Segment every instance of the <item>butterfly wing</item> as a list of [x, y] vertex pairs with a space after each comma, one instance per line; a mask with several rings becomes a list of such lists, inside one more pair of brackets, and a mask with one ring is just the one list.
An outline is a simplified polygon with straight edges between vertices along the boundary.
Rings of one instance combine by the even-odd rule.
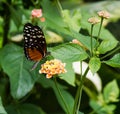
[[24, 52], [27, 59], [35, 61], [39, 61], [44, 57], [46, 56], [47, 51], [45, 38], [43, 32], [41, 28], [37, 26], [33, 26], [31, 23], [27, 23], [26, 25], [25, 23], [24, 30]]

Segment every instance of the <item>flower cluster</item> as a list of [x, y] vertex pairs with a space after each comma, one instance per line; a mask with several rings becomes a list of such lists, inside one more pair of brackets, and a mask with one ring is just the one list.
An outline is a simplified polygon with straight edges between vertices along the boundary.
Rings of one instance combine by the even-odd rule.
[[59, 60], [55, 59], [53, 60], [47, 61], [43, 64], [41, 65], [41, 69], [39, 71], [40, 75], [41, 73], [45, 73], [46, 74], [46, 78], [50, 78], [54, 75], [64, 73], [66, 72], [65, 65], [65, 63], [63, 63]]
[[111, 16], [110, 15], [107, 11], [103, 10], [96, 13], [99, 15], [97, 16], [107, 19]]
[[77, 44], [81, 46], [84, 50], [88, 50], [87, 49], [81, 42], [76, 39], [73, 39], [71, 43]]
[[92, 17], [88, 19], [88, 22], [92, 24], [96, 24], [100, 22], [100, 20], [96, 17]]
[[80, 45], [83, 45], [80, 43], [81, 42], [76, 39], [74, 39], [73, 38], [72, 43]]
[[40, 18], [40, 21], [43, 22], [45, 21], [45, 18], [41, 16], [43, 16], [42, 11], [42, 9], [33, 9], [31, 13], [32, 18]]
[[[107, 11], [103, 10], [98, 12], [97, 11], [98, 16], [102, 18], [108, 19], [110, 16], [110, 15]], [[92, 17], [88, 19], [88, 22], [92, 24], [93, 25], [94, 25], [100, 22], [100, 20], [96, 17]]]
[[33, 18], [36, 17], [37, 18], [42, 17], [42, 10], [40, 9], [33, 9], [31, 13], [31, 14]]

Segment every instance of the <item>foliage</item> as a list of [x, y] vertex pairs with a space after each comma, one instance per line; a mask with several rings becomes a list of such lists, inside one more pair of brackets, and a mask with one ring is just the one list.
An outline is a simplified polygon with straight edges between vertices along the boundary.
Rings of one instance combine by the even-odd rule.
[[110, 114], [114, 114], [114, 111], [116, 107], [116, 105], [111, 103], [112, 102], [116, 102], [119, 100], [117, 99], [119, 95], [119, 89], [117, 84], [115, 80], [111, 81], [113, 82], [108, 83], [105, 87], [103, 91], [103, 94], [99, 94], [97, 98], [99, 98], [95, 101], [96, 100], [91, 100], [90, 103], [91, 107], [94, 109], [95, 113], [101, 114], [105, 113]]
[[[71, 0], [67, 2], [55, 0], [56, 1], [46, 0], [30, 0], [29, 3], [24, 0], [1, 0], [0, 3], [0, 68], [0, 94], [1, 98], [0, 101], [1, 105], [0, 109], [0, 113], [5, 114], [42, 114], [57, 113], [79, 114], [88, 113], [95, 114], [93, 113], [102, 114], [113, 114], [120, 104], [118, 99], [119, 95], [119, 86], [116, 82], [120, 80], [119, 74], [116, 74], [118, 78], [114, 79], [114, 74], [112, 79], [103, 87], [103, 91], [97, 92], [93, 88], [89, 87], [84, 83], [86, 79], [87, 74], [90, 69], [94, 76], [97, 71], [101, 77], [105, 74], [105, 77], [109, 79], [110, 75], [107, 76], [105, 73], [108, 71], [114, 72], [115, 67], [116, 68], [120, 68], [120, 52], [119, 54], [120, 47], [119, 42], [106, 28], [102, 26], [103, 22], [94, 26], [87, 22], [88, 17], [94, 14], [89, 12], [90, 8], [86, 5], [85, 7], [78, 8], [76, 2]], [[42, 59], [35, 70], [30, 70], [34, 63], [34, 62], [26, 60], [24, 53], [23, 46], [23, 28], [24, 24], [28, 22], [33, 23], [33, 21], [39, 25], [44, 31], [47, 43], [49, 44], [47, 48], [50, 53], [47, 57]], [[52, 58], [59, 59], [66, 64], [65, 69], [68, 71], [64, 74], [60, 74], [50, 79], [46, 79], [44, 74], [38, 74], [42, 64], [47, 60], [54, 59]], [[83, 73], [81, 70], [81, 76], [74, 72], [72, 64], [77, 61], [85, 61], [88, 63], [88, 67]], [[32, 20], [31, 13], [32, 9], [38, 9], [42, 7], [43, 15], [45, 21], [43, 22], [38, 19]], [[91, 110], [87, 110], [86, 107], [81, 108], [82, 103], [81, 98], [82, 94], [87, 95], [90, 101], [88, 106]], [[103, 65], [109, 66], [108, 69], [104, 69], [104, 74], [99, 73]], [[102, 2], [97, 2], [100, 6], [100, 10], [104, 9], [104, 4], [101, 9]], [[75, 8], [67, 9], [71, 4], [75, 4]], [[78, 43], [77, 44], [72, 42], [73, 39], [77, 39]], [[66, 9], [64, 9], [60, 6], [60, 1]], [[49, 34], [51, 32], [58, 35]], [[92, 10], [94, 12], [99, 11], [96, 8], [96, 11]], [[57, 42], [59, 38], [63, 39]], [[105, 81], [103, 77], [101, 82]], [[82, 93], [83, 89], [86, 93]], [[110, 22], [105, 20], [106, 23]], [[88, 103], [87, 99], [84, 100]], [[101, 29], [101, 35], [99, 32]], [[111, 70], [111, 66], [114, 69]], [[48, 90], [49, 94], [46, 94]], [[96, 5], [93, 4], [94, 8]], [[109, 2], [104, 2], [107, 4]]]
[[0, 99], [0, 112], [3, 114], [7, 114], [7, 113], [4, 108], [2, 104], [1, 97]]

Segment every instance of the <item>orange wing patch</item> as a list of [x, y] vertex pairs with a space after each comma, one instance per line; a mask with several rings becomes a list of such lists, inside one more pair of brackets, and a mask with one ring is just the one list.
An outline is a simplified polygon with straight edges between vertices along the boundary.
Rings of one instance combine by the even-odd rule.
[[29, 48], [27, 49], [28, 53], [30, 59], [36, 61], [40, 61], [43, 57], [43, 55], [35, 48], [33, 49]]

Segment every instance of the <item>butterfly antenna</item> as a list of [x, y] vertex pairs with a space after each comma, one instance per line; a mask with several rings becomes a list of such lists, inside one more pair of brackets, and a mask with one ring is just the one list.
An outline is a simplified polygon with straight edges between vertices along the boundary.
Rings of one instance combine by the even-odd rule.
[[35, 62], [30, 70], [31, 71], [35, 69], [40, 61], [36, 61], [38, 62]]

